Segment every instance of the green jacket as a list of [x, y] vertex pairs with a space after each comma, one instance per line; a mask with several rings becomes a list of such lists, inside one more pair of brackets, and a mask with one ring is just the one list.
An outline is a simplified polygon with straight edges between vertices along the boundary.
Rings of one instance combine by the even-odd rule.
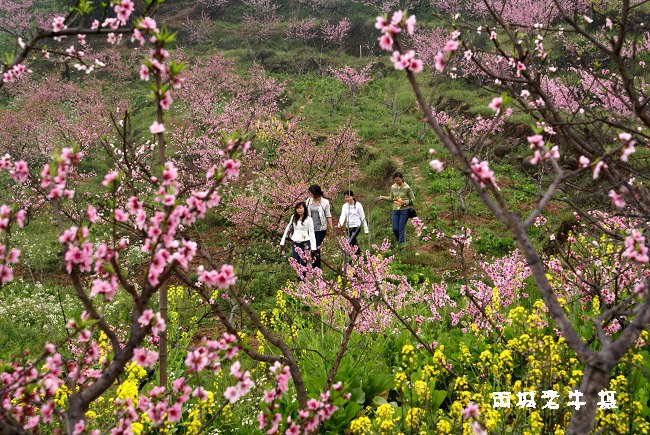
[[379, 198], [386, 199], [390, 199], [391, 201], [395, 201], [399, 196], [404, 200], [404, 204], [400, 208], [393, 202], [393, 210], [403, 210], [408, 208], [414, 205], [415, 198], [412, 190], [410, 186], [405, 182], [400, 186], [394, 183], [391, 187], [391, 191], [390, 196], [382, 196]]

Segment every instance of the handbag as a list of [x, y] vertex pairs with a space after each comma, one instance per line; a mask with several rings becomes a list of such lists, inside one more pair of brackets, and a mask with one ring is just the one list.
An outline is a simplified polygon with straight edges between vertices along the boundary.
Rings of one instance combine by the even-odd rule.
[[408, 216], [407, 214], [408, 219], [415, 218], [417, 215], [415, 208], [412, 206], [410, 206], [408, 210]]

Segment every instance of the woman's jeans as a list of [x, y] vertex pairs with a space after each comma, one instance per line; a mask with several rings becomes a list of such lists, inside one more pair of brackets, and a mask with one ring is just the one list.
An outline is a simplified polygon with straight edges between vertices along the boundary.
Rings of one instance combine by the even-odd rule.
[[408, 219], [408, 209], [403, 209], [399, 210], [392, 210], [392, 230], [397, 240], [397, 244], [401, 244], [405, 243], [405, 232], [406, 226]]
[[308, 264], [301, 257], [296, 250], [296, 248], [300, 248], [303, 252], [304, 253], [309, 253], [310, 245], [310, 241], [305, 241], [307, 242], [298, 243], [294, 242], [292, 250], [292, 258], [294, 258], [300, 265], [305, 266]]
[[315, 231], [316, 246], [317, 250], [314, 254], [313, 257], [313, 266], [316, 267], [320, 268], [321, 266], [321, 254], [320, 247], [326, 235], [327, 231], [328, 230], [323, 230], [321, 231]]
[[354, 227], [352, 228], [348, 228], [347, 232], [348, 236], [348, 240], [351, 247], [356, 247], [354, 250], [355, 253], [358, 249], [357, 237], [360, 232], [360, 227]]

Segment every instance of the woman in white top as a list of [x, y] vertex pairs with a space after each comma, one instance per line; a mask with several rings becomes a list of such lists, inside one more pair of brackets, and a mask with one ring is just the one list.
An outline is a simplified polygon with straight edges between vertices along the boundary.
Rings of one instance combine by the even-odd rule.
[[314, 257], [314, 267], [321, 267], [320, 256], [320, 247], [326, 235], [328, 227], [333, 231], [333, 224], [331, 210], [329, 201], [323, 197], [323, 191], [319, 185], [311, 185], [308, 190], [309, 194], [309, 197], [306, 202], [307, 210], [308, 215], [313, 219], [317, 250]]
[[363, 207], [354, 197], [354, 193], [350, 190], [344, 191], [345, 202], [342, 208], [338, 227], [340, 228], [345, 224], [348, 235], [348, 241], [355, 252], [358, 248], [357, 237], [363, 223], [364, 231], [368, 235], [369, 230]]
[[300, 248], [304, 252], [314, 252], [317, 248], [313, 222], [312, 218], [307, 215], [307, 207], [305, 202], [298, 202], [295, 206], [293, 214], [290, 221], [285, 230], [280, 244], [284, 248], [285, 241], [290, 230], [293, 226], [293, 232], [290, 238], [293, 242], [292, 256], [301, 266], [306, 266], [305, 260], [297, 253], [296, 248]]

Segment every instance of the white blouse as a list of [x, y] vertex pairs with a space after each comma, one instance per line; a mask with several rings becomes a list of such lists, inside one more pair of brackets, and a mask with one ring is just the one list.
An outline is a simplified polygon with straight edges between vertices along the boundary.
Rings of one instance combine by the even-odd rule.
[[352, 206], [347, 202], [343, 205], [339, 221], [339, 226], [343, 226], [344, 223], [346, 223], [347, 228], [356, 228], [361, 226], [361, 223], [363, 223], [364, 229], [365, 234], [369, 233], [368, 226], [363, 207], [361, 203], [357, 202]]
[[294, 224], [292, 216], [290, 221], [285, 230], [279, 245], [284, 246], [288, 231], [293, 223], [294, 229], [291, 239], [293, 242], [300, 243], [310, 241], [311, 251], [317, 250], [313, 221], [311, 217], [307, 216], [303, 221], [299, 221]]

